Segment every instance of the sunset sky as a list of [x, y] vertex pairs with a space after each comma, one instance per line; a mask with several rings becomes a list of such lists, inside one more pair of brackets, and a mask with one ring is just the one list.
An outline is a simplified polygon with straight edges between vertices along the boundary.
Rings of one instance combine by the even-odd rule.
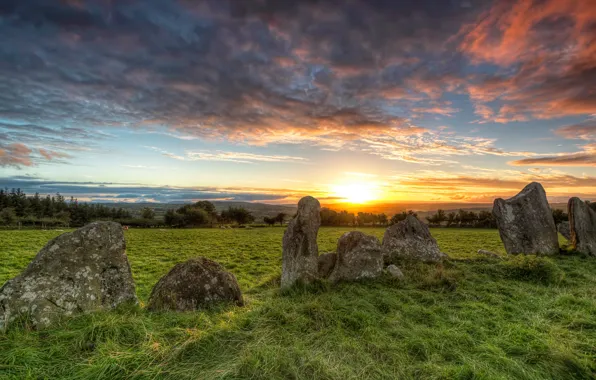
[[512, 196], [532, 180], [542, 182], [551, 201], [565, 201], [570, 195], [596, 200], [596, 0], [522, 0], [516, 1], [448, 0], [193, 1], [155, 0], [3, 0], [0, 4], [0, 187], [22, 187], [28, 192], [61, 193], [89, 200], [162, 202], [219, 199], [290, 203], [308, 193], [328, 202], [347, 200], [357, 202], [384, 201], [491, 202], [497, 196]]

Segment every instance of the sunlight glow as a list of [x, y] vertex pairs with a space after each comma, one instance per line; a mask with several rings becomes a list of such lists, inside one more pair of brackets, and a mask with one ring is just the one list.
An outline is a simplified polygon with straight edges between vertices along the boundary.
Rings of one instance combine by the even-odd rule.
[[353, 203], [360, 204], [375, 200], [378, 198], [378, 192], [375, 185], [371, 183], [350, 183], [352, 184], [338, 185], [333, 187], [333, 191], [335, 195], [342, 198], [349, 203]]

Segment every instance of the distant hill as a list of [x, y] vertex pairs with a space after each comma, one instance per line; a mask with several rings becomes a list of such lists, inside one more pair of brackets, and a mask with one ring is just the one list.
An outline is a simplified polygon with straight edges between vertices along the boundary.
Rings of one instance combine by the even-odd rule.
[[[410, 203], [399, 203], [355, 204], [323, 204], [322, 206], [338, 211], [346, 210], [355, 213], [360, 212], [385, 213], [388, 217], [406, 210], [415, 210], [421, 219], [434, 213], [439, 209], [443, 209], [448, 213], [453, 211], [456, 212], [460, 209], [477, 212], [484, 210], [492, 210], [492, 204], [486, 203], [447, 203], [414, 202]], [[271, 217], [283, 212], [289, 216], [293, 216], [297, 209], [297, 205], [254, 203], [248, 202], [226, 201], [212, 201], [218, 212], [226, 209], [229, 207], [243, 207], [252, 213], [255, 217], [257, 222], [261, 222], [265, 216]], [[140, 210], [144, 207], [149, 207], [154, 209], [158, 218], [162, 218], [165, 213], [168, 209], [177, 209], [183, 205], [180, 203], [103, 203], [107, 206], [126, 209], [131, 211], [134, 216], [140, 216]], [[566, 210], [568, 204], [564, 203], [553, 203], [550, 207]]]

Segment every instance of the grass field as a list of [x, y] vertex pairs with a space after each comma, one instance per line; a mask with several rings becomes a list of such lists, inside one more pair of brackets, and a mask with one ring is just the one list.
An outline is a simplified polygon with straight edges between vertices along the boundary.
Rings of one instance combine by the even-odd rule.
[[[407, 280], [401, 283], [386, 277], [375, 281], [318, 286], [279, 294], [282, 228], [253, 229], [130, 230], [126, 233], [128, 254], [141, 303], [145, 304], [152, 287], [174, 264], [199, 255], [214, 259], [236, 275], [248, 301], [245, 308], [223, 305], [211, 310], [191, 313], [150, 313], [139, 307], [75, 317], [38, 332], [21, 326], [0, 334], [0, 379], [75, 379], [343, 379], [596, 379], [596, 259], [569, 254], [552, 259], [518, 258], [504, 261], [479, 257], [474, 253], [480, 248], [504, 253], [496, 230], [432, 229], [442, 249], [454, 259], [445, 265], [402, 264]], [[21, 272], [44, 244], [60, 231], [0, 231], [0, 284]], [[345, 228], [321, 228], [319, 235], [320, 252], [332, 251]], [[383, 228], [362, 230], [382, 238]]]

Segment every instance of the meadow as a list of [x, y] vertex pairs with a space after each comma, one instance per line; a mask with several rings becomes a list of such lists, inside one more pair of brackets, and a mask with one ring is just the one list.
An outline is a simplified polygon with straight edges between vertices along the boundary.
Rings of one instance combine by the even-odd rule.
[[[279, 291], [282, 227], [249, 229], [127, 230], [127, 250], [141, 306], [73, 317], [44, 330], [35, 330], [23, 323], [0, 333], [0, 379], [369, 379], [596, 379], [596, 259], [571, 253], [550, 259], [523, 257], [502, 260], [479, 257], [475, 252], [481, 248], [505, 254], [497, 230], [431, 229], [433, 235], [452, 260], [441, 265], [401, 263], [405, 282], [386, 277], [377, 280], [331, 285], [324, 283], [283, 293]], [[243, 308], [223, 304], [208, 310], [188, 313], [149, 313], [143, 307], [155, 282], [175, 264], [197, 255], [214, 259], [236, 275], [248, 304]], [[62, 231], [0, 231], [0, 284], [19, 274], [44, 244]], [[349, 228], [320, 228], [319, 252], [334, 251], [337, 240]], [[381, 238], [385, 229], [365, 227], [363, 231]]]

